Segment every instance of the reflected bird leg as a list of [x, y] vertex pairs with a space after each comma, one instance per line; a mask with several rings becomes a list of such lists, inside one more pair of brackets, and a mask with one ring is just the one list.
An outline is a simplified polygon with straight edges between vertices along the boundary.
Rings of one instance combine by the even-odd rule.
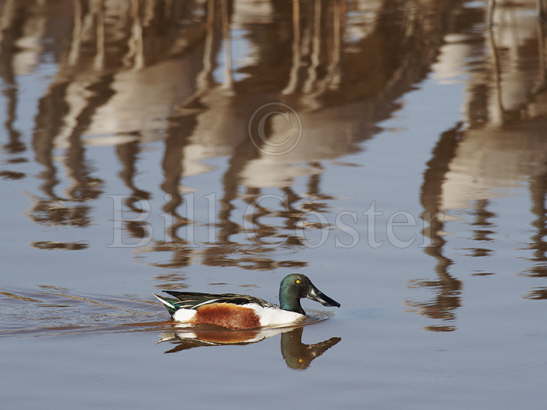
[[97, 10], [96, 38], [96, 44], [97, 50], [96, 55], [94, 61], [94, 68], [97, 70], [101, 70], [104, 68], [105, 56], [105, 38], [104, 15], [104, 9], [103, 4], [101, 1], [98, 5]]
[[74, 3], [74, 23], [72, 35], [72, 40], [70, 45], [70, 49], [68, 57], [68, 64], [72, 66], [76, 64], [79, 58], [80, 54], [83, 31], [83, 26], [82, 22], [83, 16], [83, 7], [80, 0], [76, 0]]
[[292, 16], [293, 26], [293, 33], [292, 56], [292, 64], [290, 74], [290, 78], [288, 84], [282, 92], [282, 94], [286, 95], [291, 94], [295, 91], [297, 85], [299, 69], [301, 64], [301, 60], [300, 43], [301, 39], [300, 20], [300, 0], [293, 0]]
[[495, 11], [496, 5], [496, 0], [489, 0], [488, 4], [487, 17], [487, 22], [489, 30], [492, 26], [493, 28], [493, 19]]
[[131, 18], [133, 22], [131, 29], [131, 35], [128, 41], [128, 52], [123, 58], [124, 64], [131, 67], [136, 70], [141, 69], [144, 65], [145, 60], [144, 55], [144, 50], [143, 31], [141, 17], [140, 4], [139, 0], [132, 0], [131, 7], [132, 14]]
[[[303, 92], [306, 94], [310, 94], [313, 90], [315, 88], [320, 64], [321, 44], [321, 23], [322, 5], [320, 0], [316, 0], [314, 4], [313, 33], [313, 37], [311, 57], [311, 63], [308, 72], [308, 78], [303, 87]], [[315, 105], [313, 101], [309, 101], [308, 104], [312, 106]]]
[[343, 35], [342, 32], [342, 19], [344, 15], [344, 11], [342, 10], [345, 4], [341, 4], [339, 0], [334, 3], [333, 22], [333, 38], [334, 42], [332, 62], [329, 68], [329, 89], [336, 89], [339, 87], [341, 79], [340, 67], [341, 53], [342, 47], [341, 47]]
[[202, 68], [196, 77], [196, 87], [194, 92], [182, 102], [178, 104], [176, 110], [180, 113], [190, 113], [194, 110], [191, 106], [197, 102], [199, 106], [199, 99], [208, 91], [213, 87], [212, 74], [214, 70], [215, 56], [216, 49], [215, 46], [215, 37], [216, 32], [215, 27], [216, 15], [215, 10], [216, 4], [216, 0], [208, 0], [206, 10], [207, 22], [205, 30], [205, 37], [202, 64]]
[[197, 82], [197, 88], [196, 95], [204, 92], [209, 88], [213, 64], [213, 46], [215, 30], [214, 22], [215, 20], [215, 0], [208, 0], [207, 5], [207, 21], [206, 32], [205, 47], [203, 57], [203, 67], [197, 77], [196, 84]]
[[534, 94], [537, 94], [544, 90], [545, 86], [546, 77], [545, 56], [545, 35], [543, 23], [541, 20], [537, 20], [537, 25], [538, 52], [539, 66], [538, 81], [533, 91]]
[[233, 89], [232, 46], [232, 40], [231, 35], [230, 22], [228, 14], [228, 8], [226, 0], [222, 0], [221, 6], [222, 18], [222, 28], [224, 48], [225, 64], [225, 76], [224, 81], [223, 88], [230, 91]]
[[495, 38], [494, 31], [492, 24], [493, 14], [494, 14], [495, 0], [490, 0], [494, 5], [490, 11], [489, 7], [489, 17], [488, 36], [491, 55], [492, 55], [495, 80], [495, 110], [488, 120], [492, 123], [496, 123], [503, 124], [505, 120], [505, 111], [503, 102], [502, 85], [502, 75], [499, 55]]

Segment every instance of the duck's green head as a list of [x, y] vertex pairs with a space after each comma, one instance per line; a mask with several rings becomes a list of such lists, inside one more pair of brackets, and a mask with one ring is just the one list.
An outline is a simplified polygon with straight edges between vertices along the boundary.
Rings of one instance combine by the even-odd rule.
[[340, 304], [326, 295], [317, 288], [306, 275], [300, 274], [288, 274], [281, 282], [279, 294], [280, 306], [282, 309], [304, 314], [305, 313], [300, 304], [300, 298], [307, 298], [318, 302], [325, 306], [331, 306], [340, 307]]

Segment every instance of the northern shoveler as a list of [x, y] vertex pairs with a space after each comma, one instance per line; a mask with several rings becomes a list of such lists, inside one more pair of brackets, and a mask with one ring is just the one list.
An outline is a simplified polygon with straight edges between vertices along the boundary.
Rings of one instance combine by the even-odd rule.
[[308, 277], [302, 274], [289, 274], [281, 281], [279, 293], [280, 307], [263, 300], [252, 296], [236, 294], [214, 294], [191, 292], [162, 291], [174, 297], [170, 298], [155, 295], [160, 302], [165, 306], [175, 321], [192, 325], [205, 324], [213, 325], [231, 329], [250, 329], [263, 327], [282, 326], [298, 323], [305, 318], [305, 313], [300, 303], [300, 298], [308, 298], [327, 306], [340, 307], [340, 304], [323, 293], [314, 285]]

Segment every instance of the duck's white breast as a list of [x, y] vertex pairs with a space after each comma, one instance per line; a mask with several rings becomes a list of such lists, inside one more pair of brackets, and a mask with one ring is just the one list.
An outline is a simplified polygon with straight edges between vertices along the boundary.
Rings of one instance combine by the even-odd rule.
[[259, 305], [254, 303], [246, 304], [241, 307], [247, 307], [253, 309], [259, 318], [261, 327], [270, 326], [277, 326], [293, 324], [303, 320], [306, 316], [299, 313], [283, 310], [279, 308], [275, 307], [263, 307]]

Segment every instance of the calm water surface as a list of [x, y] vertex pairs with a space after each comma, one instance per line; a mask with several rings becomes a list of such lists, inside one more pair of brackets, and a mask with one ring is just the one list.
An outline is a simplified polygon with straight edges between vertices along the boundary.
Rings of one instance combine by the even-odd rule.
[[[547, 294], [546, 222], [547, 158], [547, 26], [539, 20], [535, 0], [502, 1], [489, 13], [486, 1], [294, 1], [4, 0], [0, 2], [0, 227], [1, 258], [0, 305], [0, 402], [5, 409], [140, 408], [180, 406], [196, 409], [257, 407], [277, 408], [478, 409], [543, 408], [547, 363], [545, 313]], [[228, 332], [202, 328], [193, 335], [174, 326], [151, 294], [167, 289], [248, 293], [276, 302], [280, 278], [291, 272], [303, 272], [343, 306], [336, 310], [305, 302], [313, 316], [305, 327], [267, 331]]]

